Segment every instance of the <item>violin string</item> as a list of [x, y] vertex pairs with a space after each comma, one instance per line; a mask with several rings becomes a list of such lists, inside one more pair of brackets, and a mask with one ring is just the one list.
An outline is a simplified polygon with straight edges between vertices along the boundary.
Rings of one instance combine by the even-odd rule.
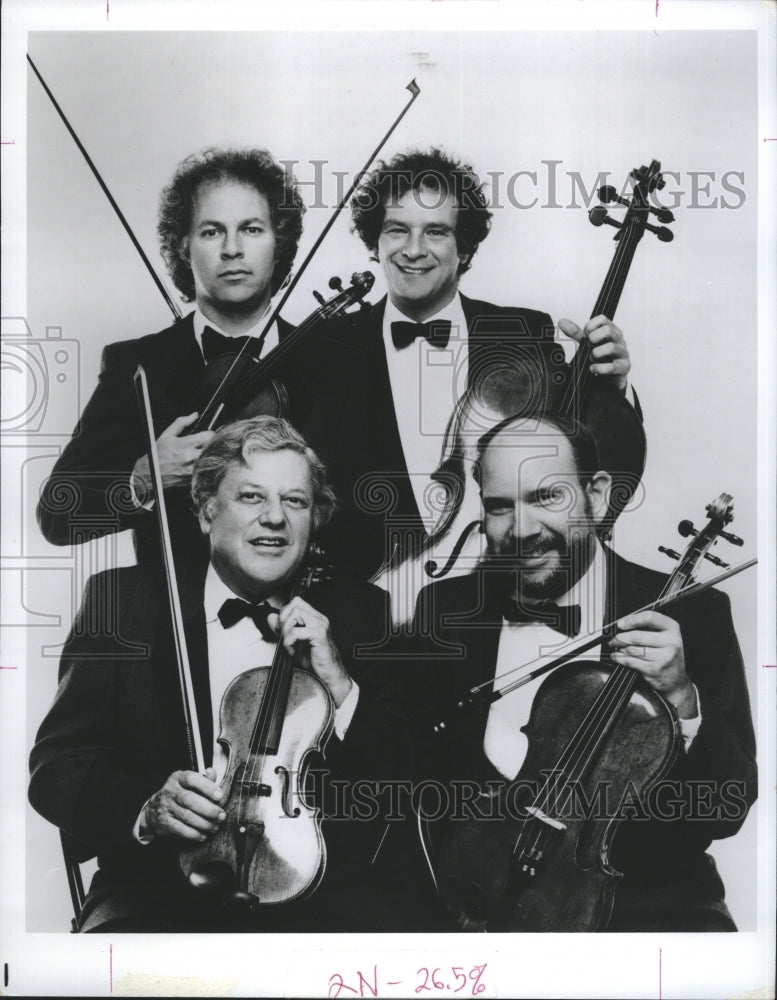
[[[565, 808], [574, 793], [575, 785], [580, 783], [599, 750], [608, 728], [607, 724], [614, 725], [618, 716], [627, 703], [639, 677], [638, 672], [623, 665], [617, 665], [576, 731], [534, 802], [545, 814], [552, 815]], [[662, 590], [659, 599], [678, 594], [687, 586], [693, 585], [692, 576], [702, 555], [711, 545], [719, 533], [708, 525], [696, 537]], [[546, 832], [544, 823], [524, 824], [515, 847], [525, 847], [526, 829], [536, 834], [529, 850], [536, 852]], [[560, 802], [558, 797], [565, 792], [567, 796]]]
[[[579, 783], [591, 762], [606, 731], [604, 727], [611, 714], [617, 710], [632, 681], [628, 675], [634, 672], [627, 668], [617, 665], [591, 706], [564, 750], [555, 767], [550, 771], [543, 787], [535, 798], [533, 804], [545, 814], [551, 816], [566, 806], [574, 792], [575, 782]], [[536, 849], [545, 832], [545, 824], [536, 824], [536, 833], [532, 849]], [[567, 796], [562, 800], [561, 796], [565, 791]]]

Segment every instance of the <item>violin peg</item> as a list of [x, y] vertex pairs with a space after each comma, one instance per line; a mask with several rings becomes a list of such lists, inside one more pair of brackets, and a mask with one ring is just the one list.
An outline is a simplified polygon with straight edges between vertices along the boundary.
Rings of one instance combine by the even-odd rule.
[[335, 290], [342, 293], [344, 291], [341, 280], [338, 276], [333, 276], [329, 281], [329, 285], [330, 289]]
[[314, 289], [312, 295], [320, 305], [325, 305], [326, 301], [322, 294]]
[[694, 536], [698, 533], [690, 520], [683, 520], [678, 525], [678, 532], [684, 537]]
[[744, 543], [742, 538], [731, 533], [723, 531], [719, 535], [731, 544], [742, 547]]
[[715, 565], [724, 568], [728, 568], [730, 565], [718, 557], [713, 555], [709, 553], [704, 553], [704, 558], [710, 561]]

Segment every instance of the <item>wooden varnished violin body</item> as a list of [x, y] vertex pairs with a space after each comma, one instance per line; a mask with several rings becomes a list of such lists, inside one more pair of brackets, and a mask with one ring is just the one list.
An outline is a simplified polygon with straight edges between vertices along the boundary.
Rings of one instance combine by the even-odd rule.
[[264, 727], [261, 712], [257, 721], [256, 705], [269, 706], [274, 699], [272, 667], [259, 667], [247, 671], [233, 680], [221, 701], [219, 742], [228, 757], [228, 767], [220, 786], [229, 791], [225, 806], [226, 817], [216, 833], [201, 846], [180, 853], [180, 868], [195, 887], [216, 891], [221, 898], [249, 904], [273, 904], [303, 898], [316, 890], [325, 870], [326, 856], [319, 809], [306, 801], [304, 788], [307, 766], [312, 753], [323, 751], [332, 729], [334, 716], [331, 699], [324, 685], [308, 671], [292, 667], [284, 722], [279, 734], [272, 725], [266, 732], [266, 744], [252, 745], [251, 735]]

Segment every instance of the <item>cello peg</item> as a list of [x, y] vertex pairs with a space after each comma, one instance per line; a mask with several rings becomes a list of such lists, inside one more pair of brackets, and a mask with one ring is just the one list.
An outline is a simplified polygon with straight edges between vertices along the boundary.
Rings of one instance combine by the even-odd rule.
[[319, 291], [313, 290], [312, 295], [321, 306], [325, 305], [326, 301], [324, 297]]
[[681, 558], [679, 553], [669, 548], [663, 546], [659, 546], [657, 550], [678, 561]]
[[630, 204], [629, 200], [620, 196], [614, 186], [610, 185], [605, 185], [599, 189], [597, 193], [600, 200], [605, 203], [609, 203], [613, 202], [627, 206]]
[[329, 285], [330, 289], [337, 291], [341, 293], [344, 291], [341, 280], [338, 276], [333, 276], [329, 281]]
[[674, 238], [674, 233], [665, 226], [657, 227], [650, 224], [645, 224], [645, 228], [649, 231], [657, 235], [660, 241], [665, 242], [671, 242]]
[[610, 225], [619, 229], [621, 228], [621, 223], [611, 218], [607, 213], [606, 209], [601, 206], [593, 207], [589, 212], [589, 220], [593, 225], [598, 227], [604, 224]]
[[658, 208], [651, 206], [648, 210], [656, 216], [659, 222], [666, 223], [670, 223], [674, 221], [674, 215], [670, 210], [663, 207], [658, 207]]

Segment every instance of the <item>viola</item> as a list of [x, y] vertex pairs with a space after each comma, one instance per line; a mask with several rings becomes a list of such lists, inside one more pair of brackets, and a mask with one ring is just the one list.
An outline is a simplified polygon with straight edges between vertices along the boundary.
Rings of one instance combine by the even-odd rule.
[[[593, 931], [607, 926], [620, 873], [609, 864], [609, 850], [621, 816], [583, 809], [581, 803], [595, 803], [597, 789], [606, 789], [610, 802], [623, 802], [627, 791], [643, 802], [651, 787], [670, 767], [679, 749], [679, 724], [673, 709], [631, 668], [575, 658], [584, 650], [602, 642], [614, 632], [614, 622], [595, 635], [572, 643], [571, 650], [510, 684], [501, 675], [488, 701], [503, 697], [542, 673], [555, 668], [536, 693], [525, 732], [528, 739], [527, 755], [515, 781], [481, 794], [474, 806], [475, 818], [449, 823], [441, 846], [437, 850], [428, 824], [420, 824], [428, 857], [435, 854], [433, 873], [440, 897], [459, 930]], [[708, 551], [719, 537], [739, 546], [742, 540], [723, 530], [733, 517], [732, 497], [724, 493], [708, 509], [709, 523], [698, 533], [689, 522], [680, 522], [680, 532], [694, 535], [684, 555], [670, 553], [680, 561], [656, 601], [643, 610], [666, 608], [753, 564], [753, 560], [704, 584], [694, 584], [694, 574], [703, 558], [725, 565]], [[461, 707], [478, 703], [477, 690], [460, 702]], [[505, 820], [489, 820], [499, 805]]]

